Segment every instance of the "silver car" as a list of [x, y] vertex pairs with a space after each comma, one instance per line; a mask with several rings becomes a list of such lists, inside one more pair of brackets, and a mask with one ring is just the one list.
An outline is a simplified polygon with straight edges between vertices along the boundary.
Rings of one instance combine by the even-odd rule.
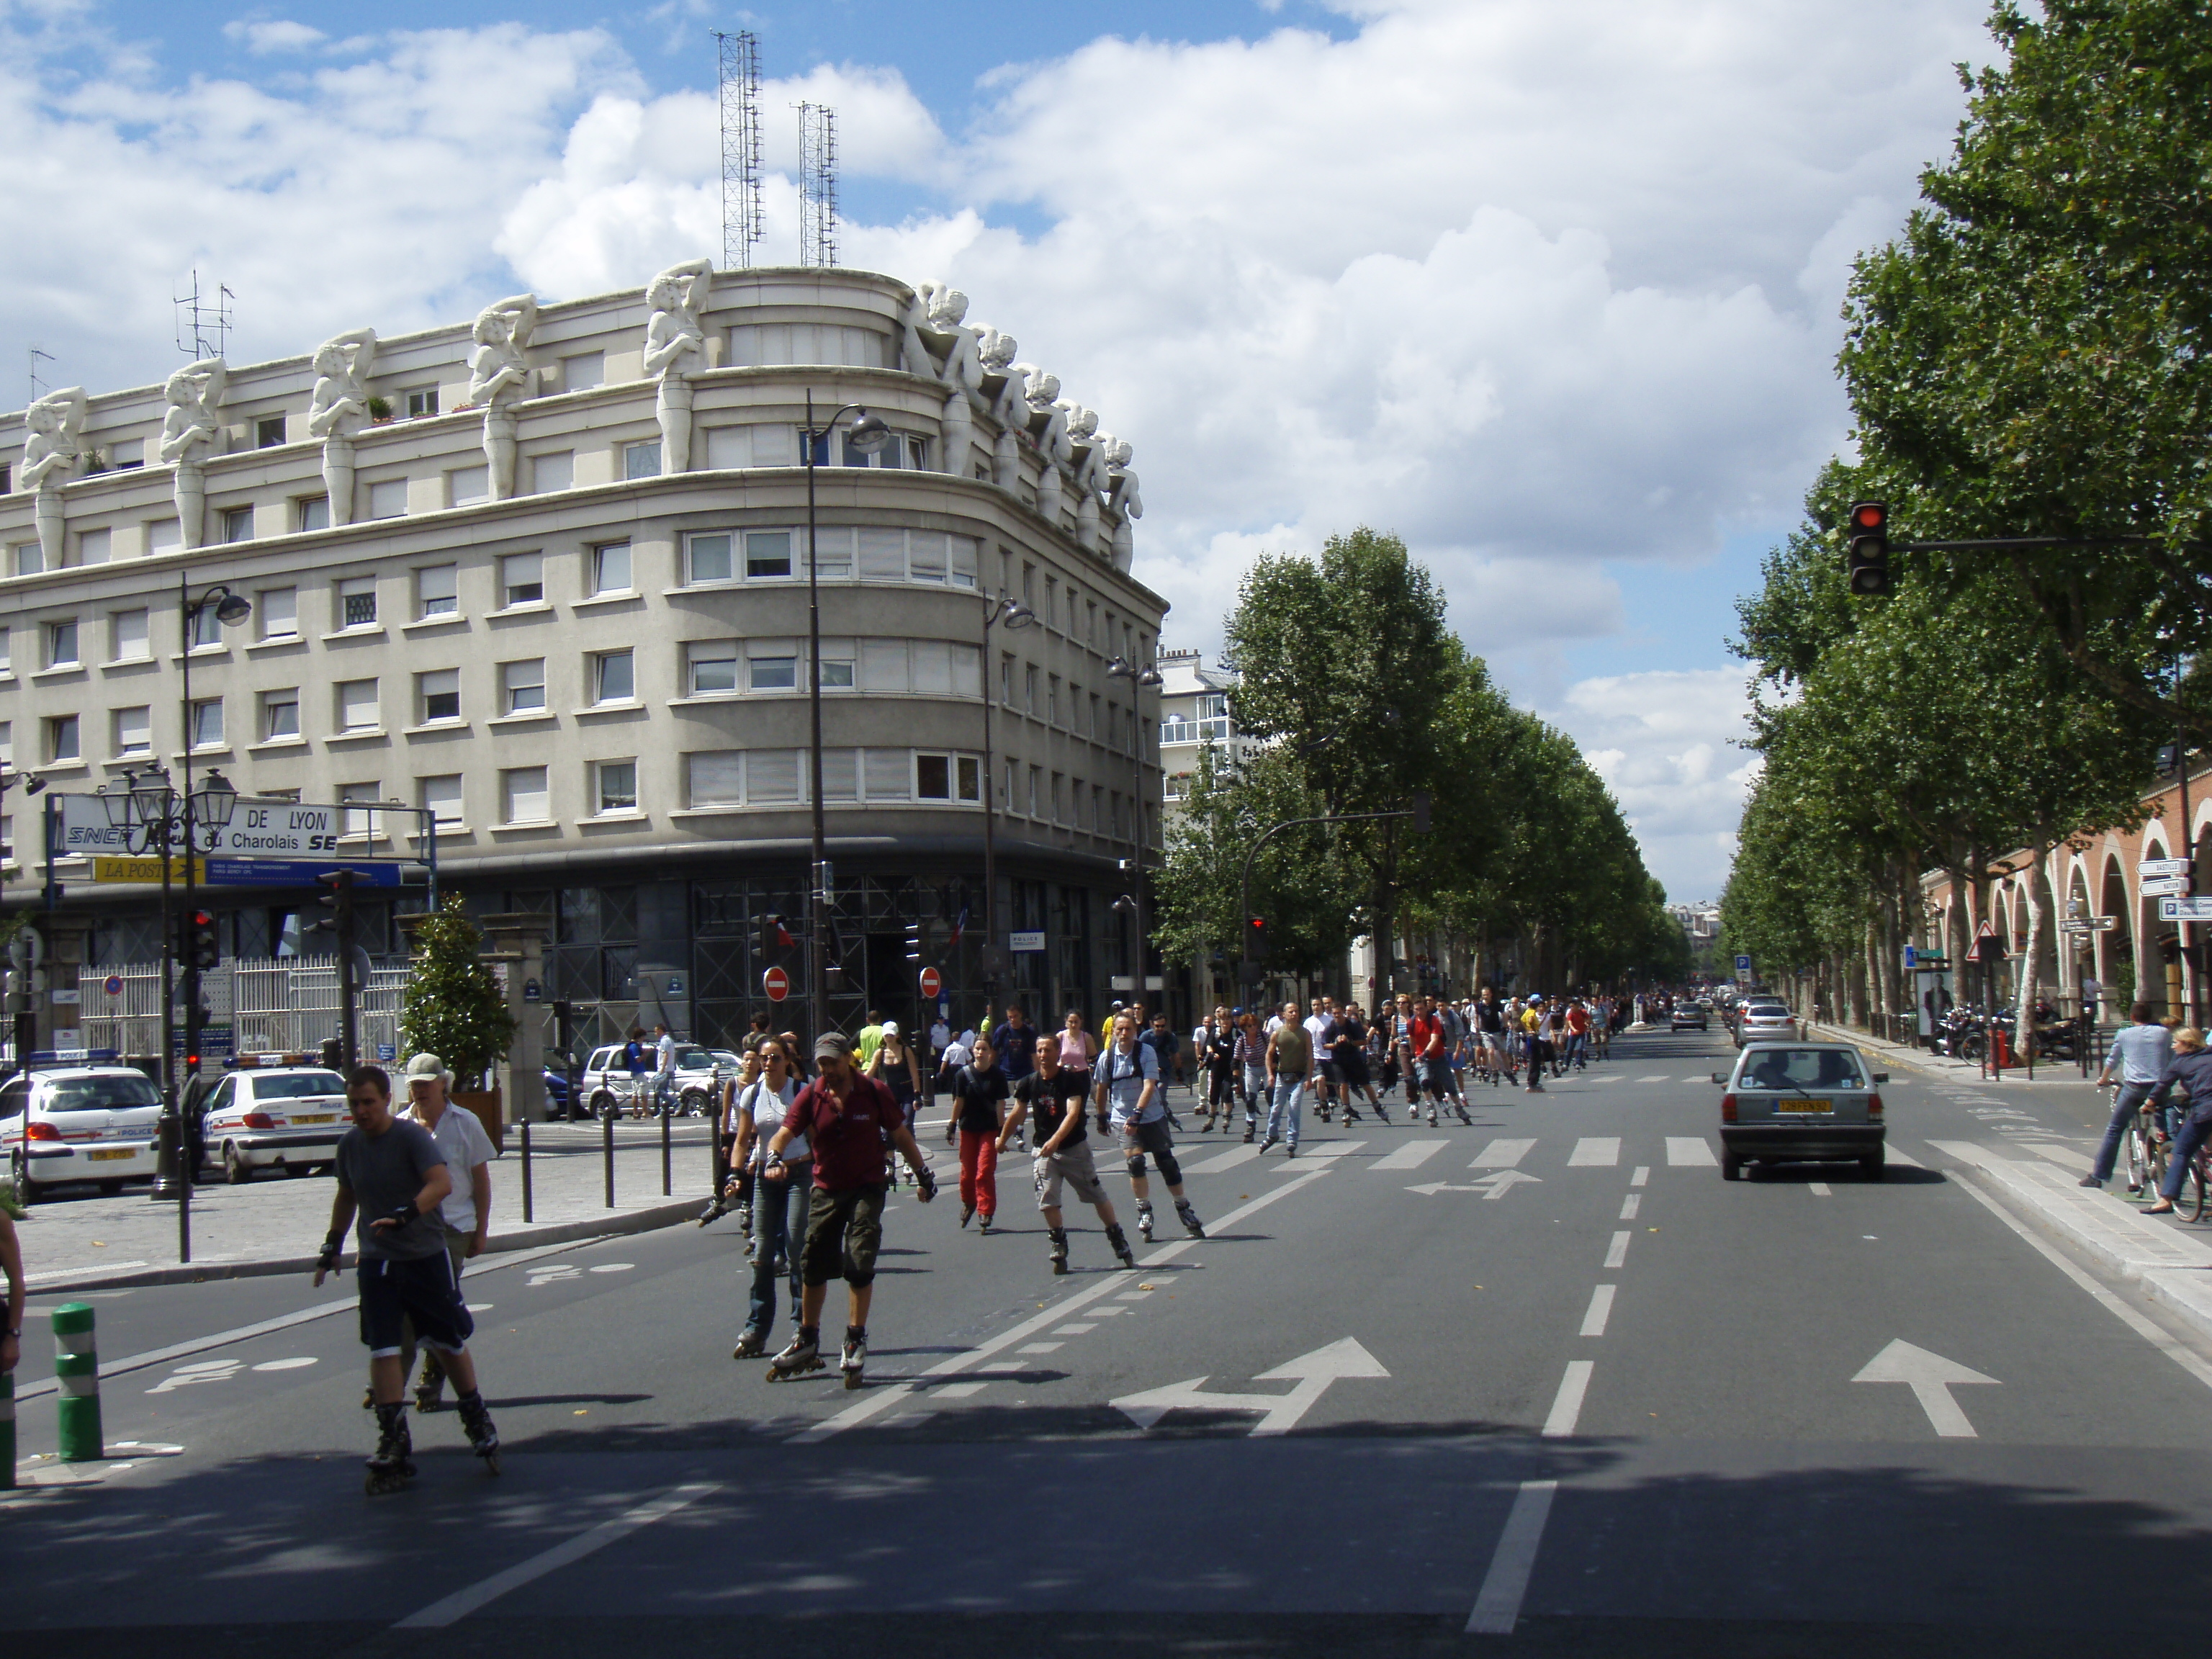
[[1744, 1162], [1856, 1161], [1866, 1180], [1881, 1179], [1887, 1127], [1879, 1086], [1889, 1081], [1887, 1073], [1869, 1073], [1856, 1047], [1841, 1042], [1788, 1042], [1754, 1041], [1742, 1050], [1732, 1073], [1711, 1074], [1724, 1091], [1721, 1102], [1722, 1173], [1724, 1180], [1738, 1180]]
[[1743, 1006], [1738, 1012], [1735, 1025], [1735, 1045], [1741, 1048], [1757, 1040], [1790, 1040], [1797, 1035], [1795, 1019], [1785, 1005], [1775, 1000], [1754, 1000]]

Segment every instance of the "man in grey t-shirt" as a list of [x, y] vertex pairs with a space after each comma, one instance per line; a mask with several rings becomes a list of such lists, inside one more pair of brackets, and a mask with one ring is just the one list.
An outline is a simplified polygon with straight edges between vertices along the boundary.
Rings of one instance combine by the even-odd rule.
[[[2117, 1073], [2118, 1085], [2112, 1112], [2089, 1174], [2079, 1182], [2081, 1187], [2100, 1188], [2113, 1174], [2121, 1144], [2142, 1103], [2159, 1084], [2172, 1051], [2171, 1031], [2159, 1020], [2157, 1006], [2147, 1000], [2136, 1003], [2132, 1011], [2132, 1024], [2116, 1036], [2099, 1079], [2100, 1085], [2113, 1081]], [[2140, 1191], [2140, 1182], [2130, 1182], [2129, 1191]]]

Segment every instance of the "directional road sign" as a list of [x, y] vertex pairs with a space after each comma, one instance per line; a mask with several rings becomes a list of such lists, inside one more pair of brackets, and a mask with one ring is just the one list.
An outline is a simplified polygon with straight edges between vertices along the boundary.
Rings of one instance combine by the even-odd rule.
[[2111, 931], [2116, 927], [2118, 918], [2112, 916], [2092, 916], [2063, 919], [2058, 925], [2062, 932], [2082, 933]]
[[2191, 868], [2191, 860], [2184, 858], [2145, 859], [2139, 861], [2138, 872], [2140, 877], [2148, 878], [2187, 874]]
[[402, 884], [402, 865], [397, 861], [361, 860], [343, 862], [303, 859], [242, 859], [212, 857], [205, 860], [204, 882], [215, 886], [248, 885], [300, 887], [313, 886], [319, 878], [343, 869], [353, 872], [356, 887], [398, 888]]
[[1487, 1201], [1500, 1199], [1516, 1184], [1542, 1184], [1541, 1179], [1508, 1167], [1481, 1177], [1475, 1183], [1458, 1185], [1443, 1182], [1435, 1182], [1410, 1187], [1407, 1189], [1426, 1196], [1446, 1191], [1480, 1192]]
[[1978, 1437], [1975, 1429], [1949, 1393], [1951, 1387], [1967, 1384], [1997, 1385], [1999, 1381], [1899, 1339], [1889, 1344], [1852, 1378], [1855, 1382], [1903, 1383], [1910, 1387], [1937, 1434], [1944, 1437]]
[[2139, 885], [2142, 895], [2147, 897], [2161, 897], [2188, 895], [2191, 884], [2191, 878], [2185, 874], [2142, 880]]
[[1385, 1379], [1391, 1374], [1354, 1339], [1350, 1336], [1261, 1373], [1255, 1381], [1293, 1381], [1297, 1385], [1287, 1394], [1242, 1394], [1205, 1390], [1203, 1376], [1109, 1401], [1141, 1428], [1151, 1429], [1171, 1410], [1253, 1411], [1261, 1414], [1250, 1432], [1253, 1437], [1281, 1435], [1295, 1425], [1337, 1379]]
[[2200, 896], [2163, 897], [2160, 901], [2160, 920], [2179, 921], [2212, 921], [2212, 896]]

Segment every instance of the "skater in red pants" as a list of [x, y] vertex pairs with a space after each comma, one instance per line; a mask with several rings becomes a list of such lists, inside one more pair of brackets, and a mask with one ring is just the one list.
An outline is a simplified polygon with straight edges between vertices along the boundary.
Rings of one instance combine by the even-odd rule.
[[958, 1146], [963, 1227], [980, 1213], [981, 1233], [988, 1234], [993, 1231], [996, 1209], [995, 1173], [1002, 1120], [1011, 1091], [1005, 1073], [997, 1068], [995, 1053], [988, 1036], [977, 1036], [971, 1060], [954, 1075], [951, 1086], [954, 1101], [947, 1139]]

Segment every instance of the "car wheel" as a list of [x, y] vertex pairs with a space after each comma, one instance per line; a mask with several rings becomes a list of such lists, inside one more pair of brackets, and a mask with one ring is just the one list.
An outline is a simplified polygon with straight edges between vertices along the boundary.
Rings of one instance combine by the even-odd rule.
[[708, 1097], [705, 1091], [696, 1089], [684, 1091], [680, 1098], [680, 1108], [683, 1116], [705, 1116], [708, 1110]]
[[226, 1143], [222, 1151], [222, 1160], [226, 1181], [232, 1185], [248, 1184], [253, 1178], [253, 1170], [245, 1160], [234, 1143]]
[[9, 1168], [13, 1191], [19, 1204], [27, 1206], [34, 1201], [35, 1185], [29, 1176], [27, 1160], [19, 1153], [11, 1157]]
[[593, 1095], [590, 1101], [590, 1114], [592, 1118], [602, 1119], [614, 1116], [616, 1109], [616, 1102], [611, 1093], [603, 1091]]
[[1721, 1160], [1721, 1173], [1723, 1180], [1733, 1182], [1741, 1179], [1742, 1161], [1737, 1155], [1723, 1152]]

